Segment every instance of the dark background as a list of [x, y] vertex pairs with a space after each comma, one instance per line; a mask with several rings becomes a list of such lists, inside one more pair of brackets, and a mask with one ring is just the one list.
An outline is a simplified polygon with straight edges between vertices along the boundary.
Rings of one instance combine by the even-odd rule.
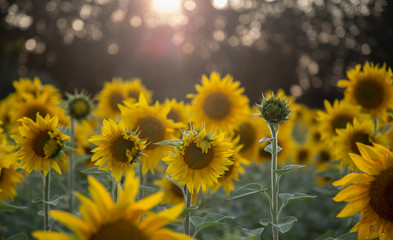
[[38, 76], [43, 82], [52, 84], [64, 91], [72, 92], [76, 89], [84, 89], [95, 95], [102, 87], [104, 81], [109, 81], [114, 77], [132, 78], [139, 77], [147, 88], [153, 90], [156, 101], [174, 97], [183, 101], [187, 93], [195, 92], [194, 85], [200, 82], [202, 74], [218, 71], [223, 75], [228, 73], [241, 82], [252, 104], [261, 100], [261, 91], [283, 89], [288, 93], [298, 96], [298, 101], [313, 107], [321, 107], [324, 99], [342, 98], [342, 91], [336, 87], [336, 82], [344, 77], [348, 69], [366, 61], [377, 63], [386, 62], [388, 66], [393, 66], [393, 9], [391, 1], [373, 0], [335, 0], [331, 1], [313, 0], [278, 0], [274, 1], [248, 0], [228, 0], [228, 5], [222, 9], [215, 7], [215, 1], [199, 0], [183, 0], [180, 12], [169, 14], [161, 14], [153, 10], [149, 0], [128, 0], [12, 1], [0, 0], [0, 100], [13, 90], [12, 81], [21, 78]]

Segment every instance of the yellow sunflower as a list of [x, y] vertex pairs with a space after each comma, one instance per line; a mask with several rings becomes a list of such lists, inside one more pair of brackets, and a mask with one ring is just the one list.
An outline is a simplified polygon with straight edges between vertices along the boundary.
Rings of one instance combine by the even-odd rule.
[[[318, 145], [315, 147], [314, 156], [315, 163], [317, 170], [317, 172], [322, 172], [327, 170], [330, 169], [336, 168], [336, 166], [330, 163], [335, 160], [336, 160], [333, 153], [331, 149], [325, 145]], [[333, 176], [320, 176], [316, 175], [316, 181], [319, 186], [323, 186], [329, 183], [333, 180]]]
[[28, 78], [20, 78], [19, 81], [15, 81], [14, 80], [13, 85], [16, 91], [17, 97], [18, 95], [18, 100], [27, 101], [32, 98], [38, 98], [43, 95], [45, 95], [49, 97], [48, 101], [52, 103], [53, 104], [60, 104], [61, 102], [61, 96], [58, 89], [53, 86], [49, 84], [42, 84], [39, 78], [37, 77], [36, 77], [32, 80]]
[[190, 112], [190, 106], [182, 101], [178, 101], [175, 99], [166, 99], [163, 105], [165, 106], [168, 105], [171, 107], [169, 113], [167, 114], [167, 118], [172, 120], [176, 123], [180, 123], [181, 124], [179, 129], [175, 129], [175, 137], [181, 138], [181, 132], [180, 128], [184, 130], [188, 130], [189, 129], [190, 117], [191, 117]]
[[348, 165], [350, 169], [354, 169], [355, 165], [349, 156], [350, 153], [356, 154], [360, 154], [359, 150], [356, 144], [359, 142], [370, 146], [374, 143], [383, 145], [387, 145], [388, 142], [384, 135], [379, 134], [375, 134], [375, 126], [373, 120], [368, 120], [361, 122], [354, 118], [353, 124], [348, 123], [346, 129], [338, 129], [337, 132], [338, 135], [335, 139], [335, 149], [334, 147], [335, 154], [338, 159], [341, 159], [341, 164]]
[[177, 185], [173, 183], [165, 176], [163, 178], [154, 182], [155, 185], [161, 186], [164, 192], [164, 194], [161, 203], [164, 204], [176, 204], [181, 203], [185, 201], [185, 198], [182, 189], [180, 189]]
[[348, 80], [342, 80], [338, 81], [337, 85], [342, 88], [345, 88], [344, 97], [350, 103], [354, 105], [360, 105], [363, 112], [370, 114], [373, 118], [378, 117], [382, 117], [386, 114], [387, 110], [393, 108], [393, 98], [392, 71], [389, 67], [387, 70], [385, 63], [382, 67], [366, 62], [361, 71], [361, 65], [357, 65], [354, 69], [350, 69], [347, 73]]
[[337, 134], [336, 129], [341, 129], [346, 127], [347, 123], [352, 123], [355, 118], [361, 121], [366, 120], [371, 118], [367, 114], [360, 113], [360, 106], [354, 106], [342, 101], [335, 100], [332, 106], [326, 99], [324, 102], [325, 107], [325, 111], [318, 111], [318, 120], [320, 123], [321, 136], [322, 140], [328, 143], [332, 143], [331, 139], [338, 135]]
[[142, 150], [146, 149], [146, 141], [141, 140], [137, 134], [126, 129], [123, 119], [118, 125], [111, 119], [103, 121], [102, 134], [93, 136], [88, 141], [98, 146], [90, 152], [94, 153], [91, 159], [97, 165], [101, 168], [108, 167], [117, 182], [119, 181], [123, 172], [126, 174], [134, 169], [133, 164], [137, 162], [139, 158], [142, 154]]
[[139, 182], [132, 174], [126, 176], [126, 179], [123, 190], [119, 183], [119, 199], [117, 203], [114, 203], [110, 195], [106, 190], [104, 186], [91, 176], [89, 176], [89, 190], [91, 199], [77, 192], [77, 196], [81, 202], [80, 208], [81, 218], [64, 211], [51, 211], [50, 214], [53, 218], [68, 227], [73, 233], [73, 235], [66, 235], [66, 233], [38, 231], [33, 232], [33, 236], [40, 240], [70, 240], [74, 239], [83, 240], [127, 240], [131, 239], [146, 240], [190, 240], [191, 238], [183, 234], [177, 233], [165, 227], [164, 226], [176, 220], [181, 213], [184, 207], [184, 202], [166, 210], [157, 213], [147, 212], [160, 203], [163, 194], [160, 192], [135, 202], [135, 198], [138, 192]]
[[313, 161], [315, 150], [312, 145], [306, 144], [295, 144], [295, 147], [291, 149], [291, 154], [290, 152], [292, 162], [296, 164], [305, 165], [309, 165], [314, 162]]
[[248, 117], [247, 112], [249, 101], [247, 97], [243, 95], [244, 89], [240, 87], [240, 82], [233, 80], [232, 76], [228, 75], [221, 79], [218, 73], [212, 72], [209, 78], [203, 74], [202, 79], [202, 85], [196, 85], [197, 94], [189, 94], [188, 97], [192, 98], [191, 109], [190, 109], [193, 121], [197, 128], [200, 129], [202, 125], [205, 125], [207, 129], [218, 129], [230, 132], [237, 126], [242, 118]]
[[178, 180], [179, 184], [182, 185], [186, 184], [188, 189], [191, 193], [198, 192], [202, 187], [202, 191], [207, 191], [207, 189], [217, 184], [218, 180], [229, 168], [234, 162], [228, 158], [233, 155], [233, 147], [232, 143], [224, 139], [225, 135], [223, 132], [216, 134], [206, 133], [205, 128], [198, 132], [193, 129], [192, 130], [183, 132], [181, 144], [172, 154], [168, 155], [162, 160], [168, 164], [168, 167], [166, 173], [171, 176], [172, 179]]
[[23, 174], [17, 171], [17, 166], [16, 162], [17, 158], [17, 154], [14, 152], [12, 152], [13, 148], [12, 146], [1, 145], [0, 148], [0, 201], [5, 201], [10, 200], [12, 201], [17, 194], [16, 190], [16, 186], [23, 180]]
[[140, 157], [142, 164], [142, 171], [144, 175], [149, 170], [153, 172], [159, 161], [166, 155], [166, 151], [170, 150], [170, 147], [153, 144], [162, 141], [172, 139], [174, 135], [174, 129], [181, 127], [181, 123], [175, 123], [173, 120], [166, 118], [170, 110], [170, 105], [160, 106], [158, 103], [153, 106], [149, 106], [146, 98], [141, 94], [138, 102], [134, 103], [129, 101], [124, 102], [125, 105], [119, 105], [121, 112], [121, 116], [124, 121], [126, 126], [134, 131], [138, 131], [141, 139], [145, 139], [149, 144], [144, 152], [145, 155]]
[[350, 231], [358, 231], [358, 240], [379, 238], [383, 240], [393, 239], [393, 199], [392, 195], [393, 177], [393, 153], [383, 146], [375, 143], [374, 147], [358, 143], [357, 146], [361, 155], [355, 154], [350, 154], [351, 159], [358, 169], [364, 173], [351, 173], [339, 180], [334, 182], [333, 185], [347, 188], [340, 191], [332, 200], [339, 202], [343, 201], [348, 202], [347, 206], [336, 216], [341, 218], [351, 216], [361, 212], [360, 221]]
[[113, 78], [111, 82], [106, 82], [101, 92], [97, 95], [98, 104], [96, 112], [97, 115], [104, 118], [110, 118], [114, 119], [120, 115], [120, 110], [118, 106], [119, 104], [123, 104], [125, 100], [136, 102], [138, 100], [140, 93], [144, 94], [149, 103], [151, 99], [151, 92], [146, 89], [141, 83], [139, 79], [134, 79], [131, 81], [124, 81], [120, 78]]
[[37, 113], [36, 122], [26, 116], [19, 120], [22, 126], [18, 127], [18, 133], [11, 136], [15, 141], [19, 148], [17, 152], [18, 153], [18, 157], [21, 161], [21, 167], [26, 170], [27, 173], [31, 173], [34, 168], [36, 172], [43, 170], [45, 177], [51, 168], [52, 167], [57, 173], [62, 174], [59, 165], [63, 161], [65, 161], [65, 155], [62, 150], [65, 141], [70, 139], [68, 136], [64, 134], [57, 128], [58, 120], [57, 115], [51, 118], [49, 114], [44, 118]]
[[235, 188], [233, 181], [233, 180], [237, 181], [241, 180], [239, 178], [239, 174], [244, 174], [243, 164], [244, 165], [249, 165], [250, 161], [245, 158], [243, 158], [240, 154], [241, 148], [242, 150], [242, 145], [239, 144], [239, 138], [236, 138], [232, 140], [232, 142], [234, 147], [234, 151], [232, 155], [232, 156], [229, 157], [229, 160], [234, 161], [232, 165], [228, 166], [228, 170], [225, 171], [218, 180], [218, 184], [213, 187], [213, 192], [217, 190], [222, 186], [227, 195], [229, 195], [231, 191], [233, 191]]
[[96, 134], [96, 129], [98, 126], [98, 121], [95, 119], [91, 119], [89, 120], [85, 120], [81, 122], [82, 123], [76, 125], [75, 137], [75, 141], [77, 142], [76, 146], [78, 154], [90, 154], [92, 149], [92, 147], [88, 140], [95, 132]]

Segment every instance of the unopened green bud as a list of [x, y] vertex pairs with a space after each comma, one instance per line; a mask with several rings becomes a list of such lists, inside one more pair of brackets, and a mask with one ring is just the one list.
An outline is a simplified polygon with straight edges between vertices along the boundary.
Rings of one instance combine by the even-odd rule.
[[69, 116], [79, 121], [86, 119], [90, 114], [92, 110], [93, 106], [92, 101], [88, 95], [83, 92], [80, 93], [76, 92], [72, 95], [67, 93], [67, 108]]
[[287, 104], [285, 100], [286, 99], [282, 100], [278, 97], [273, 96], [269, 98], [266, 98], [264, 96], [260, 105], [258, 105], [258, 109], [260, 113], [260, 117], [264, 118], [268, 124], [278, 124], [283, 123], [288, 120], [292, 112], [289, 109], [289, 104]]

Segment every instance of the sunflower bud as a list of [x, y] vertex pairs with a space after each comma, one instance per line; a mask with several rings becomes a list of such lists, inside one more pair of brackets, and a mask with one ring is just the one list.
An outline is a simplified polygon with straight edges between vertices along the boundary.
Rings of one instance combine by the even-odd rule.
[[67, 107], [68, 115], [73, 118], [79, 121], [86, 119], [90, 114], [92, 110], [92, 101], [88, 95], [83, 92], [80, 93], [76, 92], [73, 94], [67, 94]]
[[288, 120], [290, 115], [291, 115], [292, 111], [289, 110], [289, 104], [286, 103], [285, 99], [281, 100], [280, 98], [273, 95], [272, 97], [268, 98], [263, 97], [262, 101], [260, 105], [257, 105], [259, 110], [260, 114], [259, 116], [265, 119], [268, 124], [278, 124], [283, 123]]

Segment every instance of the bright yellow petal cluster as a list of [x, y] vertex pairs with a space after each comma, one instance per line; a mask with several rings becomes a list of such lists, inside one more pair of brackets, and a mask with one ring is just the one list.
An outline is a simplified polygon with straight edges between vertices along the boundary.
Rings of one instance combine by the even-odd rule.
[[61, 150], [65, 140], [69, 140], [69, 137], [61, 132], [57, 127], [58, 123], [58, 118], [55, 116], [51, 118], [48, 113], [44, 118], [37, 114], [36, 117], [36, 122], [26, 116], [19, 120], [22, 126], [18, 127], [18, 133], [12, 136], [19, 148], [17, 152], [18, 154], [18, 158], [21, 162], [21, 166], [29, 174], [34, 168], [36, 172], [43, 170], [44, 175], [46, 176], [51, 167], [58, 173], [61, 174], [61, 170], [58, 161], [64, 161], [64, 155]]
[[127, 131], [123, 120], [117, 124], [111, 119], [103, 121], [102, 134], [93, 136], [88, 141], [98, 146], [91, 151], [94, 153], [91, 159], [97, 165], [101, 168], [108, 167], [117, 181], [121, 178], [123, 172], [126, 174], [134, 169], [133, 164], [139, 157], [141, 155], [141, 151], [146, 148], [146, 140], [141, 140], [138, 135], [133, 132]]
[[[134, 239], [145, 240], [161, 240], [165, 239], [182, 240], [187, 240], [192, 239], [187, 236], [163, 227], [176, 220], [184, 208], [184, 202], [166, 210], [156, 213], [149, 212], [149, 210], [158, 205], [162, 198], [163, 192], [158, 192], [136, 202], [135, 198], [138, 192], [139, 184], [139, 180], [132, 175], [134, 174], [127, 174], [123, 189], [119, 184], [119, 193], [118, 202], [114, 203], [110, 195], [106, 190], [104, 186], [91, 176], [89, 176], [89, 186], [90, 198], [78, 193], [77, 196], [81, 202], [79, 211], [82, 218], [80, 218], [64, 211], [50, 211], [52, 217], [66, 226], [75, 234], [76, 239], [81, 240], [90, 240], [94, 239], [107, 240], [115, 239], [120, 240]], [[63, 233], [53, 232], [35, 231], [32, 235], [40, 240], [53, 239], [59, 239], [70, 240], [74, 238]]]

